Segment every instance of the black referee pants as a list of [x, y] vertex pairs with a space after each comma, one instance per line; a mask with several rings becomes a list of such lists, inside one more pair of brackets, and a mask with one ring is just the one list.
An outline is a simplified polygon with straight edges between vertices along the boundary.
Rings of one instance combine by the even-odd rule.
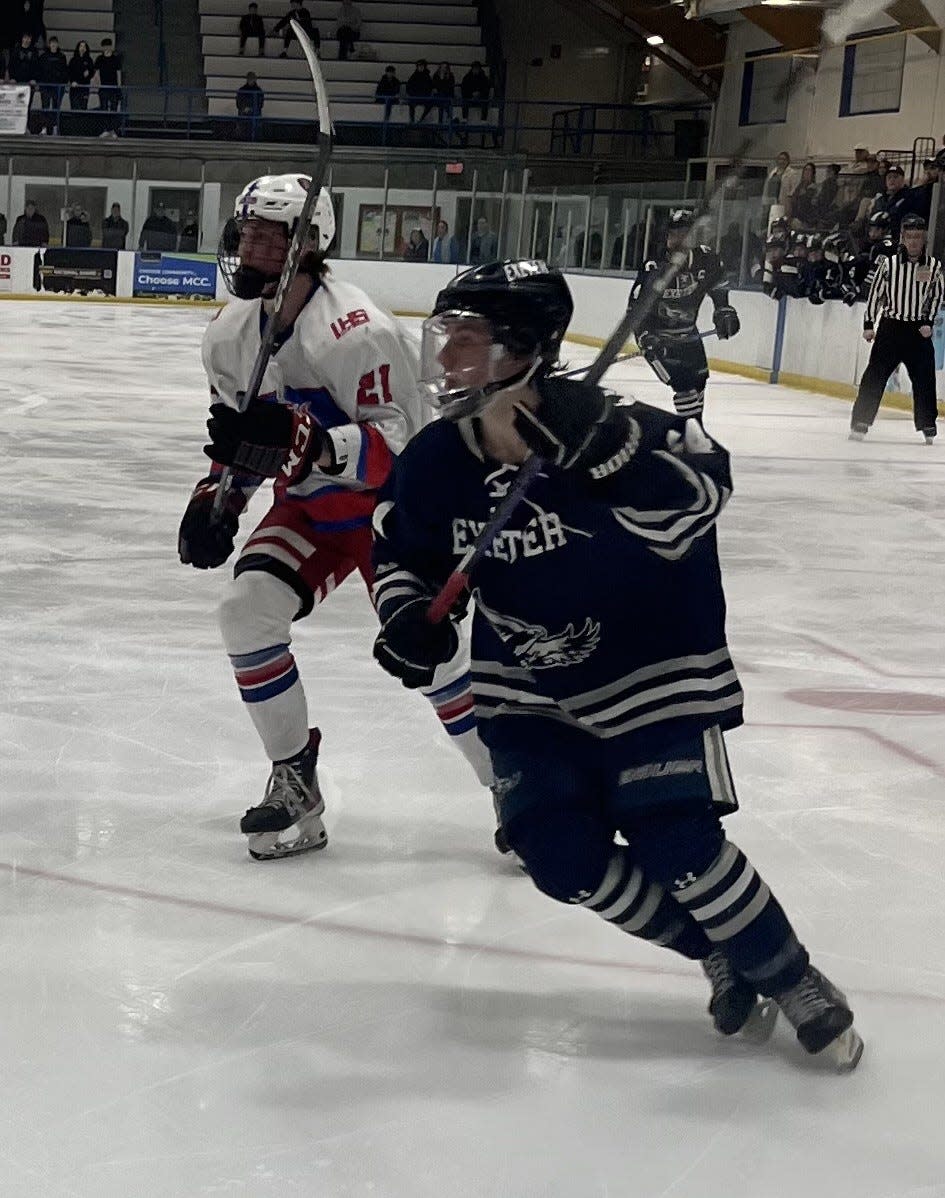
[[925, 338], [919, 333], [919, 323], [902, 321], [883, 317], [873, 343], [868, 365], [862, 377], [851, 415], [851, 426], [871, 426], [876, 416], [884, 390], [891, 374], [901, 364], [905, 365], [912, 384], [914, 420], [916, 430], [935, 434], [937, 412], [934, 350], [931, 338]]

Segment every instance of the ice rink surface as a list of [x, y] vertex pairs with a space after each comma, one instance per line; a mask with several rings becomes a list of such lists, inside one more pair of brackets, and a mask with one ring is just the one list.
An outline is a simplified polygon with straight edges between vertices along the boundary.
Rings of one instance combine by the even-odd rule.
[[[176, 525], [205, 460], [200, 453], [206, 398], [198, 349], [207, 311], [8, 301], [0, 305], [0, 647], [0, 929], [0, 1053], [6, 1097], [0, 1128], [0, 1194], [5, 1198], [277, 1198], [939, 1198], [945, 1194], [945, 927], [945, 643], [942, 577], [945, 443], [926, 449], [904, 415], [883, 412], [866, 444], [847, 443], [847, 404], [720, 375], [710, 382], [706, 426], [732, 450], [736, 492], [719, 527], [732, 647], [747, 693], [747, 725], [728, 738], [742, 809], [727, 826], [780, 898], [821, 966], [848, 992], [868, 1048], [856, 1073], [837, 1077], [804, 1058], [784, 1025], [763, 1050], [717, 1038], [706, 1015], [707, 985], [698, 968], [545, 898], [491, 849], [492, 804], [448, 745], [425, 701], [384, 676], [370, 659], [374, 616], [359, 582], [351, 579], [297, 630], [295, 649], [322, 741], [328, 851], [265, 865], [249, 861], [237, 818], [260, 797], [268, 771], [220, 646], [213, 607], [225, 575], [183, 568], [176, 559]], [[666, 406], [669, 396], [638, 360], [612, 372], [619, 389]], [[257, 495], [243, 531], [267, 506]], [[572, 365], [591, 355], [570, 346]]]

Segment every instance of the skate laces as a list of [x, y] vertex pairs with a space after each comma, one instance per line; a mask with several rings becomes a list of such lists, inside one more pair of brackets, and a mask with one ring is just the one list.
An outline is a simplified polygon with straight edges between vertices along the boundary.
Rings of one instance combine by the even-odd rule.
[[778, 1004], [792, 1024], [797, 1027], [822, 1013], [830, 1007], [833, 989], [823, 976], [810, 966], [798, 983], [777, 997]]
[[738, 980], [734, 970], [727, 958], [721, 951], [715, 950], [700, 962], [715, 992], [724, 989], [736, 985]]
[[317, 803], [316, 795], [296, 768], [288, 762], [274, 763], [266, 788], [263, 799], [259, 806], [270, 806], [283, 809], [291, 816], [293, 823], [313, 808]]

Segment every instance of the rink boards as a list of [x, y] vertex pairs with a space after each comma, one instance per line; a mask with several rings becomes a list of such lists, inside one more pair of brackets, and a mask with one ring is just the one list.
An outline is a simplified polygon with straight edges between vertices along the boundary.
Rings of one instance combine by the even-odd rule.
[[[734, 290], [730, 293], [741, 320], [741, 333], [724, 343], [713, 337], [705, 343], [711, 366], [755, 379], [852, 399], [870, 352], [862, 337], [862, 303], [850, 308], [835, 300], [816, 307], [805, 300], [773, 301], [758, 290]], [[431, 310], [438, 291], [462, 268], [451, 266], [341, 259], [331, 263], [335, 276], [363, 288], [382, 305], [402, 315], [423, 315]], [[599, 347], [625, 309], [632, 279], [569, 272], [568, 280], [576, 303], [570, 333], [572, 341]], [[35, 250], [4, 246], [0, 250], [0, 298], [42, 298], [33, 287]], [[135, 297], [135, 253], [118, 252], [115, 293], [116, 301], [143, 302]], [[911, 386], [903, 370], [892, 377], [885, 401], [890, 406], [911, 406]], [[945, 319], [940, 311], [934, 328], [938, 387], [945, 387]], [[699, 327], [711, 329], [711, 305], [704, 304]], [[222, 280], [217, 277], [216, 300], [221, 303], [228, 297]], [[179, 305], [182, 299], [156, 300]]]

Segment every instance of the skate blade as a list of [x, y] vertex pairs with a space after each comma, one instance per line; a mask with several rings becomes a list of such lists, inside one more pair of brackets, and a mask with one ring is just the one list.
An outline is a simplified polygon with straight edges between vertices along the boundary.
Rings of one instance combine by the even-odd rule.
[[831, 1063], [838, 1072], [849, 1072], [856, 1068], [862, 1056], [864, 1049], [864, 1042], [852, 1024], [822, 1051], [822, 1057]]
[[259, 861], [279, 859], [325, 848], [327, 844], [327, 834], [319, 819], [318, 825], [290, 841], [279, 841], [280, 832], [267, 832], [248, 835], [248, 851], [252, 858]]
[[741, 1039], [752, 1045], [763, 1045], [771, 1038], [778, 1018], [779, 1008], [776, 1002], [768, 997], [758, 1001], [739, 1033]]

